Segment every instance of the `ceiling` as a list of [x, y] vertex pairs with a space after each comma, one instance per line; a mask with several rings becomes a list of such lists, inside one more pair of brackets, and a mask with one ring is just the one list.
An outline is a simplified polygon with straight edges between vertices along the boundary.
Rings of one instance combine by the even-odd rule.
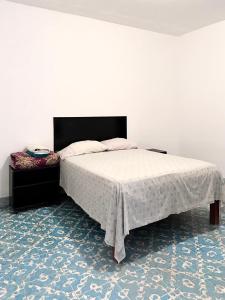
[[221, 21], [225, 19], [225, 0], [8, 0], [15, 2], [50, 9], [78, 15], [103, 20], [110, 22], [126, 25], [172, 35], [180, 35], [217, 22]]

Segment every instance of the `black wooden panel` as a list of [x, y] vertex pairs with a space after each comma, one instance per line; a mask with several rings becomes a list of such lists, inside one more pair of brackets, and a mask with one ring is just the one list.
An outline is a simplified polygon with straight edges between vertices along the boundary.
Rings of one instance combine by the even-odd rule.
[[54, 117], [54, 150], [58, 151], [64, 148], [72, 143], [77, 141], [88, 140], [97, 140], [99, 141], [116, 137], [127, 138], [127, 116], [111, 116], [109, 117]]
[[20, 186], [24, 185], [35, 184], [44, 182], [53, 181], [54, 180], [59, 182], [59, 165], [56, 166], [48, 167], [40, 169], [20, 170], [15, 170], [14, 173], [14, 186]]
[[58, 195], [59, 193], [59, 186], [57, 181], [53, 182], [45, 183], [14, 188], [13, 193], [13, 201], [12, 205], [14, 209], [21, 207], [35, 206], [40, 205], [43, 203], [47, 203], [51, 204], [57, 201], [59, 197]]
[[59, 165], [54, 166], [50, 166], [43, 168], [39, 169], [23, 170], [16, 170], [9, 166], [9, 185], [10, 203], [11, 207], [15, 210], [28, 207], [34, 207], [39, 206], [42, 204], [52, 204], [60, 201], [62, 197], [61, 189], [59, 185], [59, 171], [60, 173]]

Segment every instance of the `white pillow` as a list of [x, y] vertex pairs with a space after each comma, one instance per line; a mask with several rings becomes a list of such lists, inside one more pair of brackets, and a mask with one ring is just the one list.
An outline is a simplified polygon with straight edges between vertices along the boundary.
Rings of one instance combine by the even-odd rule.
[[115, 138], [111, 139], [102, 141], [102, 145], [103, 144], [108, 148], [106, 149], [110, 151], [119, 150], [123, 150], [136, 149], [138, 148], [137, 145], [131, 142], [124, 138]]
[[70, 144], [70, 145], [58, 152], [60, 156], [61, 159], [63, 160], [68, 157], [91, 153], [102, 152], [108, 149], [107, 148], [104, 144], [103, 144], [100, 142], [92, 140], [84, 140], [86, 141], [81, 141]]

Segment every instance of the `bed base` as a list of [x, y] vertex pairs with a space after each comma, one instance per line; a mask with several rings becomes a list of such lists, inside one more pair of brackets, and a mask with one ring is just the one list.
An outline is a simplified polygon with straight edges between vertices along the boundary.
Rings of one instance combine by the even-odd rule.
[[[211, 204], [210, 205], [210, 224], [213, 225], [219, 225], [220, 221], [220, 202], [219, 200], [215, 200], [215, 202]], [[117, 262], [117, 261], [114, 256], [115, 252], [115, 248], [113, 246], [112, 249], [112, 257], [115, 262]]]

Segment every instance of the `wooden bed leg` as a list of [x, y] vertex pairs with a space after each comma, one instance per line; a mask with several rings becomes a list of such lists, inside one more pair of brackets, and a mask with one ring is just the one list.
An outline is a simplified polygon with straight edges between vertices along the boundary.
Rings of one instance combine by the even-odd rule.
[[220, 221], [220, 202], [219, 200], [215, 200], [215, 202], [211, 204], [210, 205], [210, 224], [215, 225], [219, 225]]

